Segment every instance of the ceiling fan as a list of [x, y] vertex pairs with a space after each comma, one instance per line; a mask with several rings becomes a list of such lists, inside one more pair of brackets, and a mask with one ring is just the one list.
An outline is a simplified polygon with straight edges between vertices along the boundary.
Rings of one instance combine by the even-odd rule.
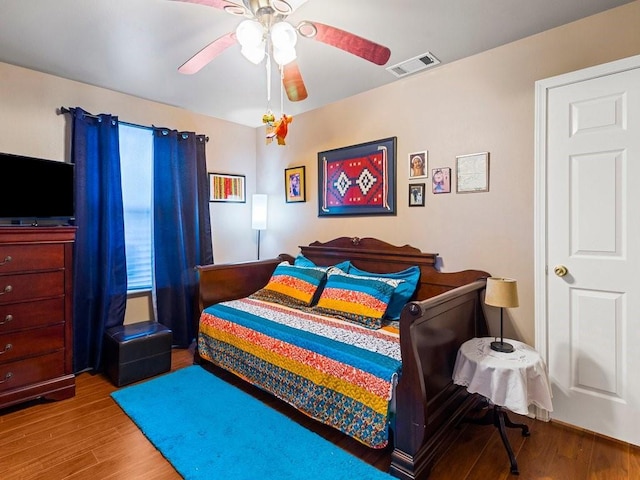
[[255, 64], [261, 63], [264, 58], [272, 58], [281, 68], [283, 85], [289, 100], [293, 102], [304, 100], [308, 96], [296, 59], [295, 45], [298, 36], [315, 40], [343, 50], [378, 65], [383, 65], [389, 60], [390, 50], [386, 47], [354, 34], [329, 25], [310, 21], [303, 21], [294, 26], [285, 19], [308, 0], [242, 0], [237, 2], [226, 0], [178, 0], [183, 2], [200, 4], [217, 8], [234, 15], [245, 17], [234, 32], [230, 32], [218, 38], [206, 46], [178, 68], [179, 72], [186, 74], [193, 74], [197, 72], [228, 48], [238, 42], [241, 46], [243, 55]]

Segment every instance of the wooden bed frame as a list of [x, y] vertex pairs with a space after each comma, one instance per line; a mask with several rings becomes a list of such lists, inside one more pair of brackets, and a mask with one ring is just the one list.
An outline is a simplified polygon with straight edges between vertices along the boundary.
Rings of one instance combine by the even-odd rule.
[[[373, 238], [342, 237], [325, 243], [316, 242], [300, 247], [300, 253], [318, 265], [326, 267], [349, 259], [356, 267], [370, 272], [385, 273], [400, 271], [417, 264], [421, 270], [420, 282], [413, 300], [403, 307], [400, 322], [400, 337], [402, 361], [402, 373], [396, 389], [396, 416], [392, 436], [393, 448], [390, 473], [401, 479], [426, 479], [435, 463], [457, 435], [456, 426], [476, 401], [464, 388], [453, 384], [452, 375], [458, 348], [468, 339], [488, 334], [481, 299], [489, 274], [474, 269], [453, 273], [439, 273], [435, 267], [437, 254], [423, 253], [418, 249], [407, 245], [399, 247]], [[293, 263], [294, 258], [286, 253], [274, 259], [230, 264], [198, 266], [199, 278], [199, 304], [200, 310], [212, 304], [245, 297], [265, 286], [277, 265], [284, 260]], [[198, 363], [206, 361], [198, 357], [197, 348], [194, 360]]]

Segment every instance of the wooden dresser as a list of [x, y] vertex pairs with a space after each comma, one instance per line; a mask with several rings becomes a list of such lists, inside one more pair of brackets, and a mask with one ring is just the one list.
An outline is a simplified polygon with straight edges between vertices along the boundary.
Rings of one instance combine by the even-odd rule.
[[56, 227], [0, 226], [0, 408], [40, 397], [55, 400], [75, 396], [75, 377], [72, 370], [72, 256], [76, 227]]

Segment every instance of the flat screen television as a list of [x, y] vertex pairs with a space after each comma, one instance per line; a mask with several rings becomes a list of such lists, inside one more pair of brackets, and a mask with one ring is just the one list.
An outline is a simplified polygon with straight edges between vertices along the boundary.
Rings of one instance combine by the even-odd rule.
[[4, 223], [25, 224], [36, 224], [41, 220], [46, 220], [48, 224], [52, 223], [67, 224], [73, 222], [74, 212], [74, 165], [60, 161], [48, 160], [11, 154], [0, 153], [0, 177], [2, 184], [0, 191], [0, 218]]

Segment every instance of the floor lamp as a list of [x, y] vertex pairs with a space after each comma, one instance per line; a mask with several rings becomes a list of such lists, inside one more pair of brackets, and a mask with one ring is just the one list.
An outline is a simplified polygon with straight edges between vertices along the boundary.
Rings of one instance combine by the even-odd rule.
[[493, 277], [488, 277], [485, 296], [485, 304], [492, 306], [500, 307], [500, 341], [491, 342], [491, 349], [498, 352], [509, 353], [514, 351], [514, 347], [510, 344], [503, 341], [503, 308], [519, 307], [516, 279]]
[[260, 260], [260, 234], [261, 230], [266, 230], [267, 226], [267, 202], [268, 196], [265, 194], [252, 194], [252, 215], [251, 219], [252, 229], [257, 230], [257, 259]]

